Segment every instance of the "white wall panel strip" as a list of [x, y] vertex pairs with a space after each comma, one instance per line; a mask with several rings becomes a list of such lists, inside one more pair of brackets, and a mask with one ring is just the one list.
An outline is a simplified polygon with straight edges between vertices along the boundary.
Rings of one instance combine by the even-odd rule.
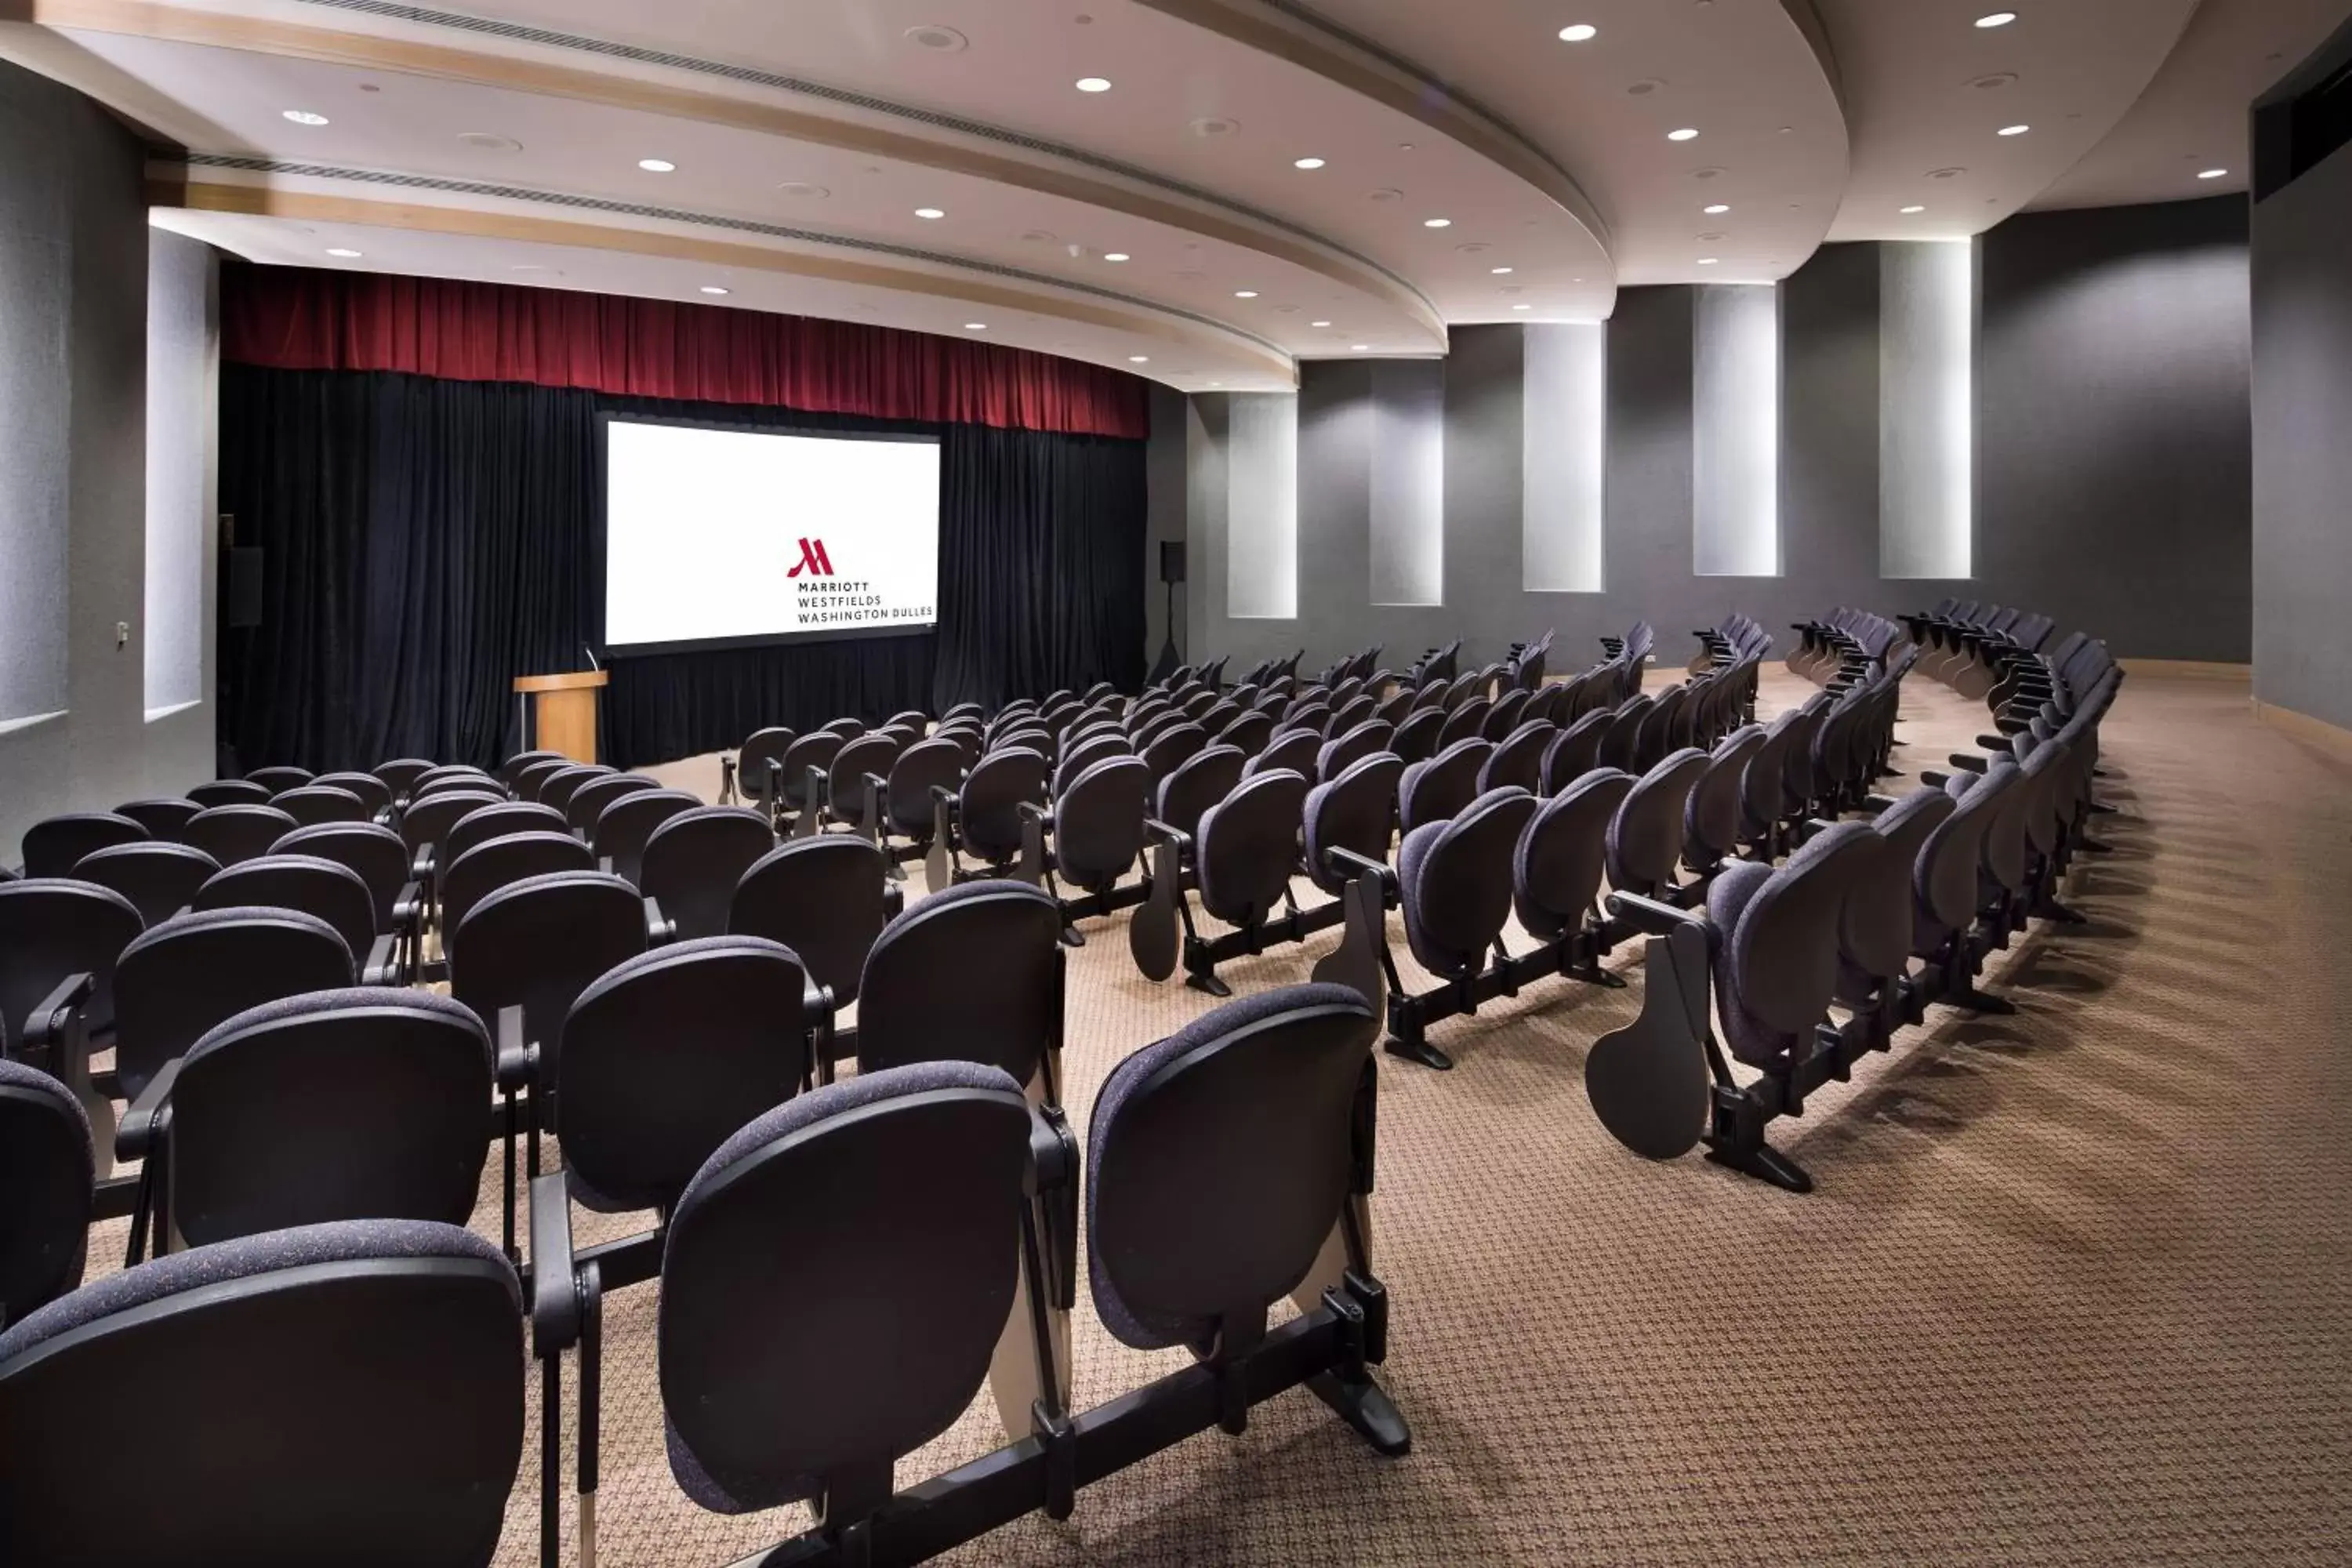
[[1780, 414], [1780, 328], [1779, 290], [1769, 284], [1702, 287], [1696, 293], [1694, 365], [1694, 571], [1697, 575], [1778, 576], [1781, 569], [1778, 500]]
[[1227, 485], [1227, 614], [1234, 618], [1293, 619], [1297, 616], [1297, 480], [1298, 400], [1295, 394], [1233, 395], [1229, 405]]
[[204, 662], [204, 612], [208, 513], [213, 504], [208, 471], [215, 438], [212, 390], [215, 377], [208, 259], [203, 249], [164, 230], [150, 231], [144, 615], [144, 707], [151, 722], [201, 701]]
[[1973, 374], [1977, 310], [1975, 255], [1972, 242], [1887, 243], [1881, 247], [1880, 575], [1885, 578], [1963, 579], [1971, 575], [1975, 450]]
[[1604, 591], [1604, 536], [1607, 327], [1602, 323], [1531, 325], [1525, 332], [1523, 363], [1523, 589], [1529, 592], [1598, 593]]

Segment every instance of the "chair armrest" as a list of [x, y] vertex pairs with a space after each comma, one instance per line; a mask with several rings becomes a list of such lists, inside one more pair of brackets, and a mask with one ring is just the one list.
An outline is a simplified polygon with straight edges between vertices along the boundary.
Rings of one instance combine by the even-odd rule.
[[884, 892], [886, 921], [895, 919], [904, 911], [905, 899], [903, 888], [898, 884], [893, 883], [886, 886]]
[[2011, 750], [2011, 742], [2009, 734], [1979, 734], [1975, 740], [1976, 745], [1990, 752], [2005, 752]]
[[1663, 935], [1680, 925], [1688, 924], [1706, 929], [1709, 923], [1702, 911], [1686, 910], [1635, 894], [1613, 892], [1605, 899], [1610, 913], [1625, 920], [1637, 929]]
[[1963, 772], [1980, 774], [1987, 771], [1989, 764], [1988, 760], [1971, 753], [1955, 752], [1950, 755], [1949, 762], [1954, 768]]
[[1861, 808], [1874, 816], [1892, 808], [1896, 803], [1893, 798], [1883, 795], [1873, 794], [1864, 798]]
[[1192, 846], [1192, 837], [1160, 819], [1147, 816], [1145, 826], [1147, 836], [1175, 845], [1181, 853], [1188, 853]]
[[502, 1092], [514, 1093], [530, 1086], [535, 1079], [539, 1055], [539, 1047], [523, 1037], [523, 1007], [518, 1004], [501, 1007], [497, 1014], [495, 1071], [497, 1086]]
[[1360, 877], [1370, 877], [1386, 886], [1393, 882], [1395, 874], [1386, 864], [1357, 854], [1343, 847], [1335, 847], [1326, 851], [1325, 859], [1334, 871], [1349, 871]]
[[1043, 828], [1049, 829], [1053, 826], [1053, 811], [1048, 807], [1034, 802], [1022, 801], [1016, 806], [1017, 814], [1025, 821], [1034, 821]]
[[530, 1189], [529, 1233], [531, 1270], [530, 1317], [534, 1356], [545, 1361], [579, 1343], [583, 1318], [581, 1287], [574, 1260], [567, 1178], [563, 1172], [553, 1172], [532, 1179]]
[[414, 932], [420, 928], [424, 902], [421, 884], [415, 879], [404, 884], [394, 899], [392, 913], [392, 924], [396, 931]]
[[1042, 1222], [1042, 1241], [1047, 1275], [1045, 1292], [1051, 1307], [1065, 1312], [1075, 1310], [1081, 1156], [1078, 1142], [1062, 1108], [1033, 1108], [1028, 1185]]
[[1922, 784], [1942, 790], [1949, 783], [1950, 774], [1928, 769], [1920, 774]]
[[69, 1037], [78, 1014], [87, 1007], [94, 993], [95, 975], [86, 972], [67, 975], [28, 1016], [24, 1028], [23, 1044], [26, 1054], [38, 1058], [36, 1065], [63, 1079], [66, 1064], [57, 1060], [55, 1052]]
[[146, 1090], [126, 1112], [116, 1131], [115, 1158], [119, 1161], [144, 1160], [168, 1131], [170, 1121], [170, 1097], [184, 1058], [173, 1058], [150, 1083]]
[[373, 937], [360, 976], [360, 984], [368, 986], [388, 986], [403, 984], [404, 981], [396, 950], [398, 939], [390, 932]]
[[649, 896], [643, 899], [645, 910], [647, 943], [649, 948], [666, 945], [675, 941], [677, 937], [676, 922], [663, 916], [656, 899]]
[[432, 843], [419, 847], [413, 860], [410, 874], [410, 886], [429, 882], [435, 871], [436, 846]]

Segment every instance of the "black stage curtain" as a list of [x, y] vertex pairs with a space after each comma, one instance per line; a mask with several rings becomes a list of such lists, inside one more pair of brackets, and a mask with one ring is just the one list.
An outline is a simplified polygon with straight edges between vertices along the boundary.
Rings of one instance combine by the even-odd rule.
[[1106, 679], [1127, 690], [1140, 686], [1145, 656], [1146, 448], [1141, 441], [959, 425], [934, 426], [386, 373], [287, 371], [229, 363], [221, 370], [221, 509], [235, 517], [235, 542], [265, 550], [263, 624], [223, 632], [222, 724], [242, 766], [364, 767], [400, 754], [489, 764], [515, 748], [515, 675], [580, 669], [601, 619], [601, 585], [591, 579], [598, 414], [653, 413], [733, 423], [933, 432], [942, 438], [941, 587], [937, 634], [615, 659], [603, 714], [606, 759], [629, 767], [730, 747], [764, 723], [805, 727], [848, 713], [872, 721], [897, 709], [1002, 700]]

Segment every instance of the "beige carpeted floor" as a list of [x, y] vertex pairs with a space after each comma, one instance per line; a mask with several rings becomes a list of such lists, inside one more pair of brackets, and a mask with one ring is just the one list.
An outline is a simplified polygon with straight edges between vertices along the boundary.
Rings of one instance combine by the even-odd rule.
[[[1262, 1408], [1243, 1438], [1209, 1434], [1084, 1492], [1067, 1525], [1032, 1518], [964, 1549], [956, 1562], [1121, 1564], [2327, 1562], [2352, 1556], [2352, 999], [2342, 956], [2352, 939], [2352, 770], [2252, 721], [2242, 680], [2136, 677], [2105, 729], [2112, 853], [2080, 866], [2070, 897], [2093, 923], [2034, 935], [1996, 961], [1988, 986], [2020, 1001], [2015, 1019], [1937, 1016], [1773, 1136], [1816, 1176], [1817, 1193], [1792, 1197], [1691, 1158], [1652, 1165], [1615, 1145], [1588, 1109], [1580, 1072], [1589, 1042], [1632, 1016], [1641, 994], [1553, 983], [1437, 1029], [1455, 1072], [1382, 1059], [1377, 1266], [1394, 1300], [1387, 1382], [1415, 1430], [1409, 1458], [1381, 1461], [1303, 1393]], [[608, 1564], [722, 1565], [803, 1526], [801, 1510], [732, 1520], [702, 1513], [677, 1490], [665, 1462], [652, 1351], [656, 1286], [607, 1298], [600, 1559]], [[1067, 1102], [1081, 1128], [1099, 1082], [1120, 1058], [1214, 1004], [1134, 973], [1118, 922], [1093, 921], [1070, 969]], [[1082, 1293], [1075, 1332], [1078, 1404], [1089, 1407], [1150, 1380], [1182, 1355], [1128, 1352], [1101, 1330]], [[1901, 764], [1916, 773], [1983, 729], [1982, 712], [1922, 679], [1907, 689]], [[986, 1401], [898, 1473], [902, 1486], [987, 1450], [1000, 1439]], [[537, 1561], [536, 1381], [531, 1430], [499, 1563]], [[1299, 980], [1338, 933], [1226, 969], [1240, 993]], [[664, 771], [708, 795], [717, 783], [709, 761]], [[1765, 708], [1811, 690], [1775, 668]], [[495, 1161], [476, 1224], [495, 1235]], [[586, 1238], [634, 1228], [580, 1215]]]

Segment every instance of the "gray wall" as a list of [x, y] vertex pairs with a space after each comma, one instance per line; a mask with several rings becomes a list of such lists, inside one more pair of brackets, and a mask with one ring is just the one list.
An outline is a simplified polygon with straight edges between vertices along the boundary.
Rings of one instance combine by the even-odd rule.
[[1982, 311], [1977, 382], [1978, 497], [1973, 578], [1964, 582], [1880, 580], [1880, 247], [1828, 246], [1782, 286], [1780, 577], [1700, 577], [1692, 571], [1695, 290], [1679, 288], [1623, 289], [1608, 330], [1605, 592], [1588, 595], [1522, 591], [1522, 329], [1509, 326], [1457, 329], [1445, 365], [1445, 606], [1410, 610], [1368, 605], [1368, 415], [1375, 383], [1363, 361], [1312, 362], [1303, 367], [1299, 402], [1299, 619], [1278, 623], [1223, 617], [1222, 397], [1197, 396], [1187, 412], [1195, 655], [1235, 654], [1237, 664], [1304, 647], [1315, 664], [1376, 641], [1396, 660], [1458, 634], [1477, 658], [1550, 626], [1570, 659], [1597, 658], [1597, 637], [1645, 616], [1659, 626], [1665, 658], [1680, 657], [1689, 630], [1741, 609], [1779, 628], [1844, 602], [1895, 614], [1951, 595], [2027, 605], [2105, 637], [2119, 656], [2224, 660], [2249, 658], [2249, 400], [2244, 203], [2222, 200], [2016, 218], [1979, 242]]
[[[213, 705], [209, 700], [151, 724], [145, 721], [142, 646], [149, 236], [142, 147], [129, 132], [79, 94], [0, 62], [0, 387], [40, 387], [51, 418], [0, 420], [0, 463], [37, 501], [11, 521], [27, 536], [65, 542], [64, 714], [0, 735], [0, 858], [15, 862], [23, 827], [55, 811], [108, 806], [143, 795], [177, 792], [213, 773]], [[130, 625], [128, 645], [116, 647], [116, 623]], [[193, 308], [201, 310], [209, 288], [197, 289]]]
[[2254, 208], [2252, 240], [2253, 395], [2253, 588], [2255, 694], [2260, 700], [2352, 728], [2352, 147], [2347, 145]]

